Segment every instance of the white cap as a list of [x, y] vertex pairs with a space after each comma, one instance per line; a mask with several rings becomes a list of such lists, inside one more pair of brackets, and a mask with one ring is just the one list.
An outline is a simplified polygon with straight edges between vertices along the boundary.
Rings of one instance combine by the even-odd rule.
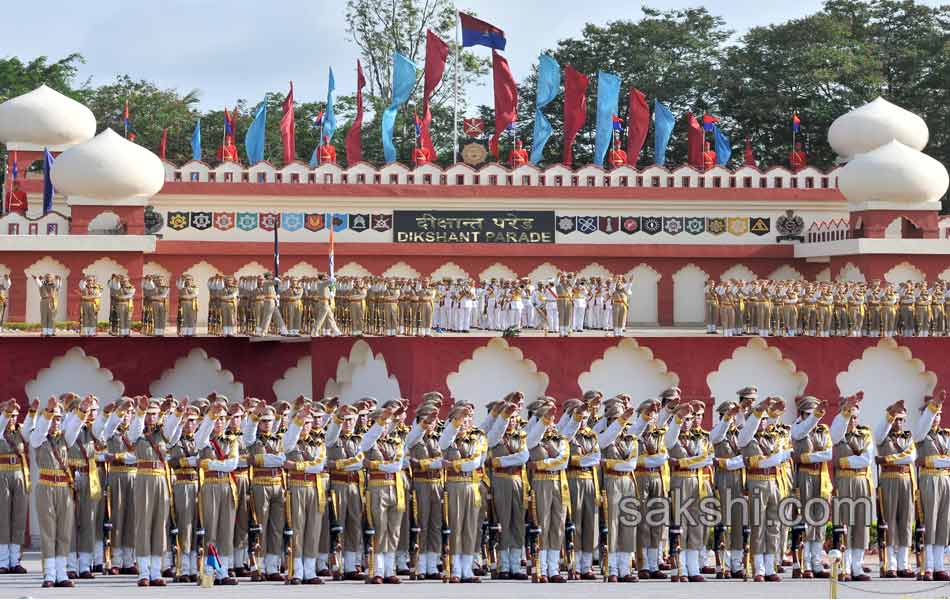
[[913, 149], [920, 151], [926, 146], [929, 136], [927, 125], [921, 117], [879, 97], [874, 100], [839, 117], [833, 122], [828, 131], [828, 142], [842, 160], [851, 160], [855, 155], [871, 151], [891, 141], [896, 140]]
[[53, 184], [57, 191], [68, 196], [107, 201], [149, 197], [155, 195], [164, 186], [165, 172], [160, 160], [154, 153], [122, 137], [110, 129], [106, 129], [91, 140], [76, 146], [61, 154], [54, 163], [51, 176]]
[[950, 184], [947, 169], [938, 161], [895, 140], [872, 151], [856, 156], [842, 168], [838, 176], [838, 186], [843, 195], [848, 199], [850, 207], [859, 209], [872, 208], [914, 208], [930, 210], [939, 207], [939, 201]]

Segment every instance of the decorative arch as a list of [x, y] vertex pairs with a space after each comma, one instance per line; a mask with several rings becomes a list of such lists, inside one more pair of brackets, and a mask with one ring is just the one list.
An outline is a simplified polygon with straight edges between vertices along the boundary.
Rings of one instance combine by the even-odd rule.
[[242, 383], [235, 381], [234, 375], [228, 370], [223, 369], [219, 360], [209, 356], [203, 348], [194, 348], [188, 355], [178, 358], [172, 368], [164, 371], [161, 377], [150, 385], [149, 390], [152, 397], [162, 397], [170, 393], [179, 398], [186, 395], [193, 399], [204, 397], [213, 392], [225, 396], [231, 400], [244, 400], [244, 387]]
[[604, 393], [605, 397], [610, 397], [620, 393], [626, 393], [636, 399], [656, 398], [663, 390], [678, 385], [679, 377], [676, 373], [668, 371], [666, 363], [655, 358], [651, 349], [640, 345], [633, 338], [625, 338], [616, 345], [607, 349], [601, 358], [596, 359], [585, 372], [578, 377], [578, 386], [585, 391], [596, 389]]
[[256, 261], [251, 261], [243, 266], [234, 273], [234, 277], [237, 278], [252, 276], [262, 275], [266, 272], [271, 271], [268, 268]]
[[518, 278], [517, 273], [506, 265], [496, 262], [484, 270], [477, 276], [480, 281], [489, 281], [493, 278], [500, 280], [514, 280]]
[[118, 214], [112, 211], [107, 210], [97, 214], [94, 218], [90, 220], [87, 226], [87, 233], [93, 234], [117, 231], [121, 224], [121, 220]]
[[938, 275], [938, 279], [945, 281], [950, 281], [950, 267], [949, 267], [945, 269]]
[[382, 277], [417, 279], [422, 277], [421, 273], [410, 265], [403, 261], [399, 261], [388, 268], [382, 273]]
[[885, 417], [885, 407], [900, 399], [904, 399], [911, 419], [916, 416], [925, 396], [932, 394], [937, 382], [935, 373], [928, 370], [921, 359], [914, 358], [909, 348], [900, 345], [892, 338], [882, 338], [877, 345], [866, 348], [859, 359], [852, 360], [846, 371], [838, 374], [835, 381], [843, 398], [861, 391], [865, 392], [861, 410], [862, 422], [872, 427], [880, 423]]
[[53, 359], [48, 367], [41, 369], [34, 378], [27, 383], [24, 390], [28, 399], [39, 398], [41, 403], [51, 396], [57, 396], [69, 392], [82, 396], [90, 394], [95, 395], [103, 403], [115, 402], [123, 395], [124, 383], [115, 380], [111, 371], [101, 367], [98, 359], [92, 356], [88, 356], [81, 347], [73, 347], [62, 355]]
[[302, 357], [294, 366], [287, 369], [281, 378], [274, 382], [272, 387], [276, 401], [285, 400], [291, 402], [300, 395], [311, 396], [313, 388], [312, 373], [312, 360], [310, 356]]
[[[808, 376], [804, 372], [798, 371], [793, 361], [784, 357], [778, 348], [770, 347], [763, 338], [754, 337], [744, 346], [736, 348], [731, 357], [720, 362], [718, 369], [707, 376], [707, 385], [716, 403], [736, 398], [736, 392], [746, 386], [753, 385], [758, 388], [760, 397], [779, 396], [785, 400], [787, 406], [791, 406], [795, 398], [803, 394], [808, 382]], [[789, 422], [794, 421], [794, 411], [786, 411], [784, 419]]]
[[215, 266], [203, 260], [188, 268], [185, 273], [192, 275], [195, 281], [198, 291], [198, 311], [197, 326], [205, 326], [207, 323], [207, 310], [209, 299], [209, 294], [207, 283], [210, 278], [215, 275], [223, 275], [223, 272]]
[[750, 268], [743, 264], [736, 264], [731, 267], [721, 275], [720, 279], [725, 280], [735, 279], [745, 281], [753, 281], [757, 279], [757, 276]]
[[108, 321], [111, 302], [111, 296], [108, 284], [113, 274], [118, 274], [128, 276], [129, 274], [126, 268], [114, 260], [108, 257], [103, 257], [90, 264], [83, 269], [83, 276], [93, 275], [103, 287], [97, 321]]
[[32, 279], [35, 276], [42, 276], [48, 273], [60, 276], [62, 282], [57, 301], [57, 309], [56, 320], [65, 320], [67, 316], [67, 302], [70, 270], [65, 265], [49, 256], [44, 256], [25, 269], [24, 272], [27, 278], [26, 291], [27, 300], [26, 309], [26, 323], [38, 323], [40, 319], [40, 309], [39, 304], [40, 296], [38, 287]]
[[470, 358], [463, 360], [455, 371], [447, 376], [446, 383], [452, 397], [458, 402], [470, 402], [476, 405], [476, 414], [483, 414], [477, 410], [491, 401], [500, 399], [510, 392], [521, 391], [529, 400], [544, 394], [548, 387], [549, 379], [545, 373], [538, 371], [535, 363], [529, 359], [525, 359], [522, 351], [515, 347], [511, 347], [503, 338], [495, 337], [487, 344], [476, 349]]
[[836, 279], [840, 282], [852, 282], [856, 283], [861, 282], [866, 282], [865, 276], [859, 268], [850, 262], [848, 262], [840, 269]]
[[704, 293], [705, 286], [709, 276], [705, 271], [693, 263], [689, 263], [678, 270], [672, 276], [674, 287], [674, 324], [694, 324], [703, 323], [705, 316]]
[[631, 284], [631, 294], [627, 322], [631, 324], [645, 324], [654, 325], [658, 323], [658, 284], [662, 276], [659, 272], [649, 265], [642, 263], [626, 273], [626, 281]]
[[371, 272], [359, 263], [355, 262], [349, 262], [341, 268], [335, 271], [335, 276], [362, 277], [368, 277], [373, 276]]
[[770, 274], [766, 279], [775, 280], [803, 280], [804, 278], [801, 272], [789, 265], [782, 265]]
[[897, 217], [890, 222], [886, 227], [884, 231], [884, 239], [902, 239], [903, 235], [902, 231], [903, 225], [903, 217]]
[[926, 277], [923, 271], [906, 261], [904, 261], [894, 266], [884, 274], [884, 279], [889, 283], [896, 284], [910, 280], [916, 283], [925, 281]]
[[431, 279], [436, 280], [441, 280], [445, 278], [449, 278], [453, 280], [458, 279], [469, 279], [470, 277], [468, 273], [454, 262], [447, 262], [442, 265], [431, 274]]
[[821, 282], [831, 282], [831, 273], [830, 268], [826, 267], [817, 273], [816, 277], [816, 281]]
[[163, 277], [168, 282], [171, 276], [171, 272], [163, 266], [156, 262], [150, 261], [145, 263], [144, 263], [142, 271], [143, 273], [143, 277], [153, 275], [157, 275]]
[[301, 261], [294, 265], [294, 266], [287, 270], [286, 275], [293, 277], [316, 277], [321, 271], [306, 261]]
[[576, 274], [580, 278], [584, 278], [589, 279], [593, 277], [598, 277], [602, 279], [609, 279], [613, 277], [612, 273], [604, 266], [596, 262], [588, 264]]
[[328, 380], [324, 387], [324, 396], [339, 396], [341, 404], [351, 403], [368, 396], [377, 399], [380, 403], [401, 397], [400, 387], [397, 378], [389, 373], [386, 361], [382, 353], [374, 354], [369, 344], [363, 340], [357, 340], [353, 345], [348, 356], [339, 359], [335, 378]]
[[551, 280], [556, 278], [560, 270], [554, 265], [549, 262], [545, 262], [535, 268], [528, 274], [528, 278], [533, 282], [546, 281]]

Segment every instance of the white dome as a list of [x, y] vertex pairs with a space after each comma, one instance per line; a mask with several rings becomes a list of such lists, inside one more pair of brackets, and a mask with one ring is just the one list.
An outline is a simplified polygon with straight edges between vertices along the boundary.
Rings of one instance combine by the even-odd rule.
[[920, 151], [926, 146], [929, 136], [927, 125], [921, 117], [880, 97], [839, 117], [833, 122], [828, 131], [828, 142], [841, 159], [849, 160], [857, 154], [866, 153], [887, 143], [892, 140], [896, 140], [913, 149]]
[[73, 147], [61, 154], [54, 163], [51, 175], [52, 182], [57, 191], [65, 195], [100, 200], [115, 200], [153, 196], [164, 186], [164, 168], [159, 158], [150, 151], [125, 139], [110, 129], [106, 129], [91, 140]]
[[32, 91], [8, 100], [0, 105], [0, 141], [9, 143], [14, 142], [44, 146], [56, 146], [76, 144], [89, 140], [95, 135], [96, 121], [92, 112], [84, 105], [44, 85]]
[[838, 175], [838, 188], [851, 204], [874, 202], [898, 203], [911, 205], [938, 201], [946, 191], [950, 182], [947, 170], [940, 162], [895, 140], [869, 152], [857, 155], [841, 169]]

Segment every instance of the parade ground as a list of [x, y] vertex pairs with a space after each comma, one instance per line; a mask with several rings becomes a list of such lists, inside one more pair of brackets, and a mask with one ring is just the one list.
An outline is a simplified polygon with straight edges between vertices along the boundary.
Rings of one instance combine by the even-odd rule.
[[[224, 594], [231, 598], [270, 598], [274, 597], [315, 598], [445, 598], [633, 598], [830, 598], [829, 580], [794, 580], [789, 577], [779, 583], [757, 583], [709, 578], [706, 583], [696, 584], [682, 583], [672, 584], [668, 581], [629, 583], [578, 582], [538, 585], [522, 582], [483, 580], [481, 584], [448, 585], [430, 581], [415, 582], [404, 580], [402, 584], [369, 586], [358, 582], [327, 582], [320, 587], [309, 585], [291, 586], [275, 583], [250, 583], [245, 580], [235, 587], [208, 589], [189, 584], [171, 584], [162, 588], [137, 588], [134, 576], [99, 576], [93, 581], [77, 581], [74, 589], [40, 589], [40, 560], [37, 552], [27, 552], [22, 563], [30, 573], [23, 575], [5, 575], [0, 578], [0, 598], [193, 598]], [[875, 576], [872, 581], [864, 583], [838, 582], [837, 598], [950, 598], [950, 582], [925, 582], [906, 579], [881, 580]], [[865, 564], [876, 573], [877, 563], [869, 556]]]

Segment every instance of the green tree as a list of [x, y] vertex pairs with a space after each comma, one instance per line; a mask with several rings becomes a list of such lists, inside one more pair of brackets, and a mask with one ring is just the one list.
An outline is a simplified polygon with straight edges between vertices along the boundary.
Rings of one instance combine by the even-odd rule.
[[[430, 30], [450, 45], [450, 56], [441, 82], [434, 92], [431, 102], [432, 122], [431, 133], [441, 164], [452, 163], [453, 133], [452, 120], [454, 96], [454, 58], [457, 48], [454, 40], [457, 10], [452, 0], [348, 0], [345, 17], [350, 38], [359, 48], [367, 83], [367, 93], [363, 96], [367, 104], [367, 115], [364, 119], [363, 152], [364, 160], [380, 164], [384, 162], [380, 132], [380, 117], [391, 98], [392, 58], [394, 51], [402, 54], [417, 64], [416, 84], [409, 101], [398, 114], [394, 129], [394, 142], [399, 160], [409, 163], [415, 138], [412, 110], [421, 111], [426, 39], [426, 31]], [[466, 51], [460, 53], [459, 85], [461, 90], [480, 83], [488, 70], [489, 61]], [[463, 93], [460, 97], [460, 120], [466, 105]]]
[[[723, 44], [731, 34], [721, 17], [712, 15], [704, 7], [678, 10], [661, 10], [643, 7], [644, 16], [640, 21], [620, 20], [602, 26], [586, 24], [580, 37], [560, 41], [555, 49], [543, 52], [551, 54], [563, 68], [570, 65], [589, 76], [587, 122], [575, 141], [574, 158], [576, 164], [590, 163], [593, 154], [596, 113], [597, 72], [603, 70], [619, 75], [622, 83], [618, 115], [626, 121], [627, 101], [630, 88], [635, 87], [645, 93], [650, 105], [657, 98], [680, 117], [688, 110], [698, 113], [719, 110], [718, 74]], [[519, 125], [526, 146], [530, 146], [536, 97], [537, 76], [534, 71], [519, 88]], [[563, 93], [543, 109], [555, 130], [545, 149], [544, 161], [560, 162], [563, 136]], [[686, 153], [685, 129], [678, 124], [671, 139], [669, 156], [677, 163]], [[641, 165], [654, 162], [650, 136], [640, 157]]]

